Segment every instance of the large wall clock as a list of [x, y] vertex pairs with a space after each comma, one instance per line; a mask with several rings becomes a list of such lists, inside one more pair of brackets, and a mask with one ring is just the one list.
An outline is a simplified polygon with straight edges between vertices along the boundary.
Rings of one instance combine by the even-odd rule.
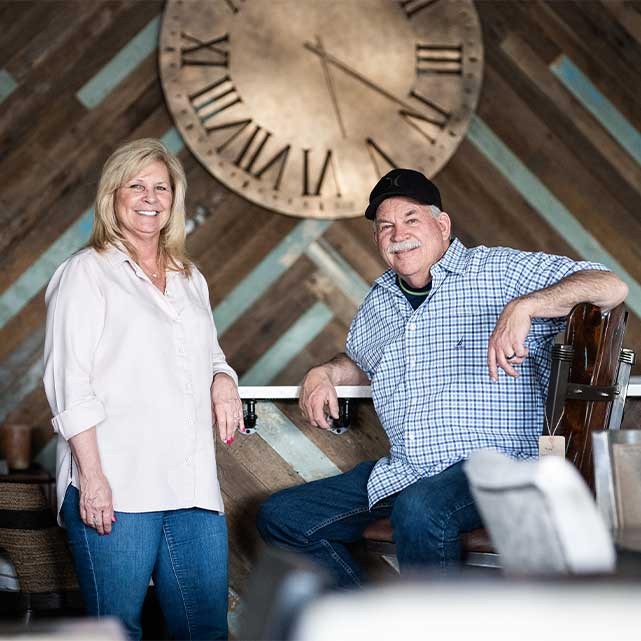
[[187, 145], [216, 178], [243, 197], [272, 210], [301, 217], [338, 218], [361, 215], [369, 193], [376, 180], [393, 167], [412, 167], [432, 176], [447, 162], [464, 135], [477, 102], [482, 79], [483, 53], [479, 21], [472, 0], [168, 0], [164, 14], [159, 53], [161, 79], [169, 108]]

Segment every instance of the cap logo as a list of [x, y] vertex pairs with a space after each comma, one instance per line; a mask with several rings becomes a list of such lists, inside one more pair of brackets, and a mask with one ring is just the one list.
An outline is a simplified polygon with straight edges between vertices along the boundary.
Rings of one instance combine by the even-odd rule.
[[399, 181], [400, 177], [400, 175], [398, 175], [394, 177], [388, 176], [386, 176], [385, 179], [390, 182], [391, 186], [396, 187], [400, 187]]

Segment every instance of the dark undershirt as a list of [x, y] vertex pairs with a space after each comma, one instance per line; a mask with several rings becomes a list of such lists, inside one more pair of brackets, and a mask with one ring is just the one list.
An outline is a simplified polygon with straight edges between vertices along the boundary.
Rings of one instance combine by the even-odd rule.
[[431, 280], [430, 280], [425, 287], [417, 289], [411, 287], [397, 275], [396, 279], [396, 283], [399, 288], [415, 311], [420, 306], [427, 297], [432, 285]]

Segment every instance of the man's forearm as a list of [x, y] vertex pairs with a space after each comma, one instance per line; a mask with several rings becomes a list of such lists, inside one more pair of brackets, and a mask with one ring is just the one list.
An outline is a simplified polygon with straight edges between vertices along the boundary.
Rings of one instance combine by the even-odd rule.
[[369, 380], [366, 374], [344, 353], [340, 353], [320, 367], [325, 369], [331, 381], [334, 386], [342, 385], [369, 385]]
[[592, 270], [587, 270], [575, 273], [563, 279], [554, 285], [518, 298], [514, 302], [525, 307], [531, 318], [555, 318], [567, 315], [577, 303], [588, 302], [606, 310], [613, 308], [624, 300], [628, 292], [628, 286], [612, 272]]

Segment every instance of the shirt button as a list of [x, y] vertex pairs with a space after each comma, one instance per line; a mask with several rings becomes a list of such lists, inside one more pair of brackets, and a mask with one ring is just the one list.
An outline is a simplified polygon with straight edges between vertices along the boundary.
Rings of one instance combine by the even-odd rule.
[[191, 465], [192, 463], [192, 461], [191, 457], [186, 457], [185, 462], [187, 465]]
[[408, 328], [410, 331], [414, 331], [416, 329], [416, 325], [413, 321], [412, 323], [409, 323]]
[[411, 365], [415, 365], [416, 363], [416, 359], [411, 357], [409, 361]]

